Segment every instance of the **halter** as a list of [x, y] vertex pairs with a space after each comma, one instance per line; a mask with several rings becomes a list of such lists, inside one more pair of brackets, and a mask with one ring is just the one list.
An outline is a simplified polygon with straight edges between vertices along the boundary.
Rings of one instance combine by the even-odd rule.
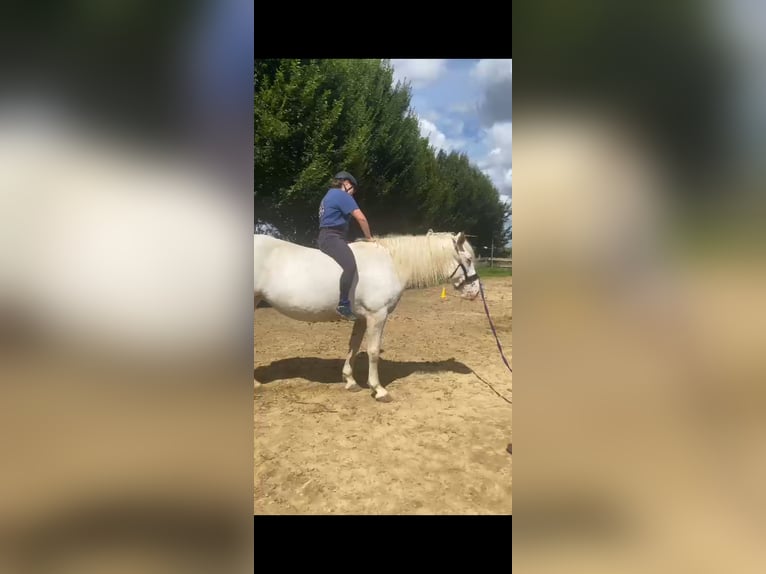
[[462, 263], [463, 262], [459, 262], [455, 269], [449, 277], [450, 280], [460, 268], [463, 270], [464, 277], [461, 281], [456, 287], [458, 289], [462, 287], [467, 284], [470, 284], [478, 280], [478, 273], [474, 273], [473, 275], [468, 275], [467, 269], [465, 267]]

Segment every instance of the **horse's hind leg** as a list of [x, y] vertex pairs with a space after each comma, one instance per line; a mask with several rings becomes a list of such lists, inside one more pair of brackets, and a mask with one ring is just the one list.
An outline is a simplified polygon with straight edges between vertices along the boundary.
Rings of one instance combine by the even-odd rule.
[[386, 310], [382, 310], [368, 320], [367, 333], [367, 349], [369, 361], [369, 385], [375, 391], [374, 398], [382, 402], [390, 402], [392, 399], [390, 395], [380, 383], [378, 373], [378, 365], [382, 335], [388, 316]]
[[355, 321], [349, 343], [349, 348], [343, 368], [343, 376], [346, 384], [345, 387], [347, 390], [358, 391], [362, 388], [358, 385], [353, 376], [353, 363], [359, 351], [365, 330], [365, 323], [364, 319], [360, 317]]

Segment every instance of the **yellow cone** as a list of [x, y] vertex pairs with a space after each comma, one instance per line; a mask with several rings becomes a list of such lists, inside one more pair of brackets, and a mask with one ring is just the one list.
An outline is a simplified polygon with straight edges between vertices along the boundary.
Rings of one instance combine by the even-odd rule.
[[441, 294], [441, 299], [444, 300], [447, 298], [446, 291], [446, 287], [443, 287]]

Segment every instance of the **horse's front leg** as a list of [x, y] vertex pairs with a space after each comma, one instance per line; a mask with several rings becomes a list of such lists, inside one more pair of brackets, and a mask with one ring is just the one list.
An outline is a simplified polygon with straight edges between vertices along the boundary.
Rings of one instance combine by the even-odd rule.
[[349, 348], [343, 368], [343, 376], [346, 384], [345, 389], [353, 391], [360, 391], [361, 387], [356, 382], [353, 375], [353, 363], [359, 351], [365, 330], [365, 320], [360, 317], [354, 323], [349, 343]]
[[385, 388], [380, 384], [378, 370], [379, 358], [382, 335], [388, 316], [387, 312], [383, 310], [369, 319], [367, 329], [367, 349], [369, 361], [369, 385], [374, 391], [374, 398], [379, 401], [384, 402], [391, 402], [392, 398]]

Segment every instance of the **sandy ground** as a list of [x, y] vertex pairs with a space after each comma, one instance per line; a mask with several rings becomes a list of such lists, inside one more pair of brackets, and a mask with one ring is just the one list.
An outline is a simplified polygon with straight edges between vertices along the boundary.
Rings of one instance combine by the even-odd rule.
[[[512, 406], [499, 395], [512, 401], [512, 376], [502, 362], [480, 298], [467, 302], [452, 295], [442, 302], [440, 287], [406, 292], [384, 331], [379, 376], [395, 401], [385, 404], [374, 401], [368, 389], [354, 393], [343, 389], [341, 370], [352, 326], [348, 323], [310, 324], [287, 319], [269, 308], [257, 308], [254, 317], [255, 346], [254, 377], [264, 384], [254, 390], [254, 514], [512, 514], [512, 457], [505, 449], [512, 440]], [[508, 362], [512, 363], [511, 319], [512, 315], [512, 278], [491, 278], [484, 281], [488, 305]], [[365, 385], [368, 369], [365, 340], [355, 366], [356, 381]]]

